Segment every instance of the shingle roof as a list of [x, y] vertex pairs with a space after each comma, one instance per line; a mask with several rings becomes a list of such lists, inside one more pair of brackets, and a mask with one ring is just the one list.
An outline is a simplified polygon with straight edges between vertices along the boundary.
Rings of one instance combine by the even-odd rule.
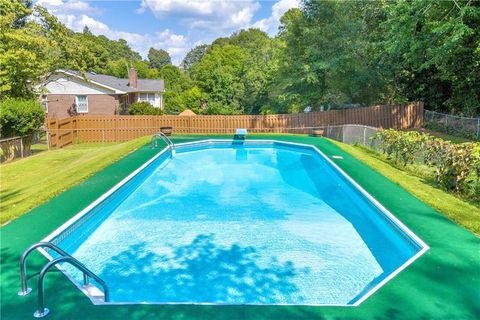
[[[129, 79], [119, 78], [108, 75], [86, 72], [85, 75], [87, 79], [112, 88], [126, 92], [164, 92], [164, 80], [146, 79], [137, 79], [137, 88], [129, 87]], [[68, 70], [67, 72], [75, 74], [80, 76], [80, 72]]]

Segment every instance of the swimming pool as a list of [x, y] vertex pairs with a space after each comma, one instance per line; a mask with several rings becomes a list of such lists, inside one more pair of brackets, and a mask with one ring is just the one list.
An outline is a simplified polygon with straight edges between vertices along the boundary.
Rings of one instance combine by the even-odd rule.
[[[228, 140], [210, 140], [177, 145], [174, 157], [166, 148], [160, 153], [45, 239], [56, 244], [79, 260], [104, 280], [110, 288], [110, 303], [284, 304], [356, 306], [428, 249], [426, 245], [317, 149], [313, 146], [274, 141], [248, 141], [238, 144]], [[97, 304], [103, 303], [98, 289], [81, 287], [81, 274], [67, 265], [60, 269]], [[50, 259], [56, 255], [41, 249]]]

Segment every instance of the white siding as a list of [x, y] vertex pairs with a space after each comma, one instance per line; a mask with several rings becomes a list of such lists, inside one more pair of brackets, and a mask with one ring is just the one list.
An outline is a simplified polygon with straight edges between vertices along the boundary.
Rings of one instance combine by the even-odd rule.
[[61, 74], [50, 76], [48, 83], [44, 86], [50, 94], [71, 94], [78, 95], [101, 94], [112, 94], [113, 91], [90, 83], [76, 78]]

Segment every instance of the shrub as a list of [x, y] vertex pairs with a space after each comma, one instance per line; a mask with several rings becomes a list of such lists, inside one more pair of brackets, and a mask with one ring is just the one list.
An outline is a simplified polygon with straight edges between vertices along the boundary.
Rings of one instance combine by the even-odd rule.
[[466, 194], [472, 194], [477, 198], [480, 181], [480, 143], [472, 143], [452, 144], [451, 142], [436, 138], [428, 134], [412, 131], [398, 131], [391, 129], [377, 131], [373, 139], [379, 142], [380, 150], [390, 159], [396, 162], [405, 165], [414, 163], [415, 161], [422, 162], [428, 166], [435, 168], [435, 178], [436, 182], [446, 189], [453, 190]]
[[[22, 137], [24, 155], [28, 155], [30, 153], [30, 149], [33, 138], [33, 134], [43, 125], [45, 116], [44, 111], [39, 101], [35, 100], [9, 99], [0, 102], [0, 134], [2, 138], [6, 138], [18, 136]], [[2, 143], [2, 161], [9, 160], [17, 156], [22, 152], [19, 144], [13, 141], [10, 143]]]
[[128, 107], [128, 113], [131, 115], [160, 115], [162, 114], [162, 110], [151, 105], [150, 103], [146, 102], [135, 102]]
[[392, 159], [396, 162], [400, 162], [404, 165], [413, 163], [424, 142], [428, 139], [429, 136], [416, 131], [398, 131], [391, 129], [379, 130], [374, 137], [374, 139], [379, 140], [382, 150], [387, 156], [387, 158]]
[[479, 175], [480, 155], [480, 143], [472, 143], [452, 144], [446, 141], [439, 139], [431, 139], [424, 144], [424, 162], [428, 165], [436, 167], [436, 181], [445, 188], [467, 193], [469, 189], [476, 188], [475, 186], [478, 182]]
[[28, 135], [35, 133], [44, 123], [45, 113], [39, 101], [33, 100], [9, 99], [0, 102], [0, 133], [3, 138]]

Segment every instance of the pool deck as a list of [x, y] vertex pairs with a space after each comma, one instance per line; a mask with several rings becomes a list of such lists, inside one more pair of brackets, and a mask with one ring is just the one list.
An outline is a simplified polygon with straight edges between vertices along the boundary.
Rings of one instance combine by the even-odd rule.
[[[358, 307], [248, 306], [153, 305], [112, 305], [96, 306], [59, 271], [47, 274], [45, 304], [51, 312], [45, 319], [233, 319], [446, 319], [480, 319], [480, 238], [454, 223], [366, 165], [344, 152], [326, 139], [303, 136], [279, 135], [248, 136], [248, 138], [274, 139], [315, 145], [431, 247], [430, 250], [390, 281]], [[31, 278], [29, 284], [34, 290], [28, 297], [20, 297], [16, 294], [20, 285], [19, 280], [18, 261], [21, 254], [28, 246], [41, 240], [141, 165], [158, 151], [145, 146], [106, 168], [80, 184], [67, 190], [56, 197], [8, 224], [0, 229], [1, 265], [1, 319], [32, 319], [36, 306], [36, 275]], [[30, 256], [28, 267], [33, 276], [47, 260], [37, 252]], [[214, 136], [183, 136], [178, 142], [205, 139]], [[344, 159], [333, 158], [337, 154]]]

